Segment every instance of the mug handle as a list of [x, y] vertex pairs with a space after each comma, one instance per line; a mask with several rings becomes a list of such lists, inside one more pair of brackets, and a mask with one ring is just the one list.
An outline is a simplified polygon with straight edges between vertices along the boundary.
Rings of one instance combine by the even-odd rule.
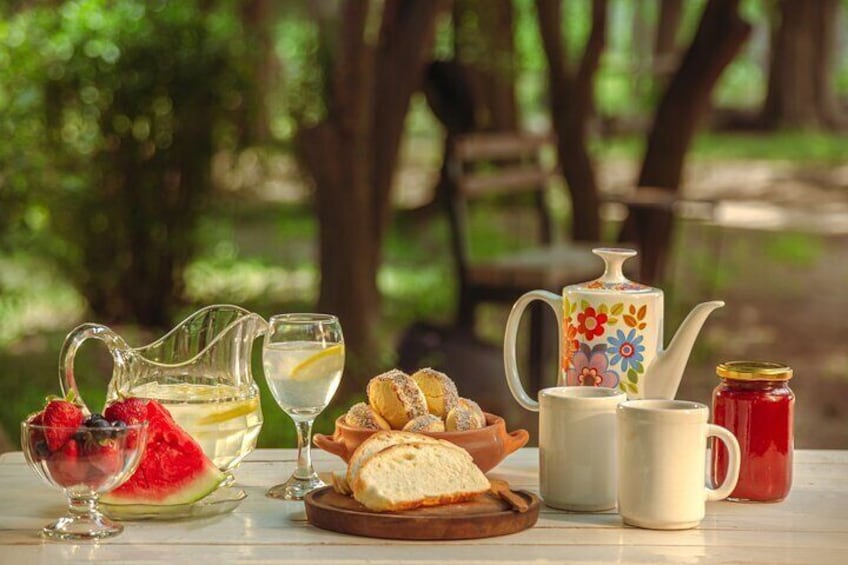
[[544, 290], [533, 290], [522, 295], [514, 304], [507, 319], [504, 342], [504, 364], [507, 383], [512, 394], [518, 403], [527, 410], [538, 412], [539, 408], [538, 402], [532, 399], [522, 387], [518, 370], [516, 350], [517, 333], [522, 314], [533, 300], [541, 300], [550, 306], [556, 316], [559, 340], [557, 344], [561, 343], [562, 335], [562, 297]]
[[732, 492], [736, 486], [738, 479], [741, 457], [739, 444], [735, 436], [728, 430], [720, 426], [712, 424], [707, 424], [708, 428], [707, 437], [715, 437], [722, 441], [727, 448], [728, 454], [728, 465], [727, 474], [723, 483], [714, 489], [706, 486], [706, 501], [715, 501], [727, 498]]

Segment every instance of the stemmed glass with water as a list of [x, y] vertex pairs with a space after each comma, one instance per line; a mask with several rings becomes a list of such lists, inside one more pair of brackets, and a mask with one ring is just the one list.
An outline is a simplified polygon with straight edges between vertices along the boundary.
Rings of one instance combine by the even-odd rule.
[[269, 321], [269, 329], [264, 338], [263, 351], [263, 366], [266, 379], [273, 396], [279, 405], [294, 421], [297, 429], [298, 449], [298, 458], [296, 470], [286, 482], [271, 488], [266, 493], [269, 497], [290, 500], [301, 500], [308, 492], [324, 485], [313, 469], [310, 450], [312, 426], [315, 419], [329, 403], [338, 388], [344, 366], [345, 355], [342, 331], [339, 321], [335, 316], [327, 314], [292, 313], [272, 316]]

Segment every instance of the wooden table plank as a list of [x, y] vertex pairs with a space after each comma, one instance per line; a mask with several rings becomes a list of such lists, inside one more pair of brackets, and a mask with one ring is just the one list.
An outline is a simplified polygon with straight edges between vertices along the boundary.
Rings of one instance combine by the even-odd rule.
[[[343, 535], [314, 528], [306, 522], [302, 504], [264, 498], [264, 490], [292, 473], [295, 455], [293, 450], [260, 450], [251, 455], [236, 473], [238, 483], [249, 496], [232, 514], [195, 521], [128, 523], [126, 531], [117, 538], [96, 544], [73, 544], [42, 541], [36, 533], [41, 526], [64, 511], [62, 495], [46, 487], [25, 464], [20, 452], [0, 457], [0, 563], [17, 563], [86, 560], [133, 562], [154, 560], [223, 562], [265, 560], [348, 563], [366, 560], [376, 563], [423, 563], [539, 561], [622, 562], [745, 562], [756, 563], [790, 562], [843, 563], [848, 552], [848, 451], [798, 451], [793, 490], [786, 502], [775, 504], [708, 503], [706, 518], [699, 528], [677, 532], [650, 531], [623, 526], [617, 513], [579, 514], [544, 507], [537, 526], [522, 533], [496, 538], [439, 543], [387, 541]], [[492, 471], [491, 476], [506, 479], [516, 487], [537, 491], [537, 449], [522, 449]], [[315, 461], [317, 469], [342, 471], [343, 462], [325, 453], [316, 452]]]

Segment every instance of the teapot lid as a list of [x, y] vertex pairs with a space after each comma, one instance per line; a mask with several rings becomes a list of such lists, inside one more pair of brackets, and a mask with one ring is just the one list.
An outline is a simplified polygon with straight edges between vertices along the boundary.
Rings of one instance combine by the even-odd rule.
[[626, 260], [637, 255], [637, 250], [622, 248], [594, 248], [593, 253], [604, 259], [605, 267], [603, 275], [594, 280], [574, 285], [575, 290], [593, 292], [591, 291], [626, 293], [643, 293], [659, 291], [656, 288], [636, 282], [631, 281], [624, 276], [623, 265]]

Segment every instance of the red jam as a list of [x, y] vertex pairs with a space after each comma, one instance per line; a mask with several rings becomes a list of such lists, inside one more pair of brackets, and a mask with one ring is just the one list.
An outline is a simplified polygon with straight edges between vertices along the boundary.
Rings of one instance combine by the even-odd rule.
[[[715, 424], [725, 427], [735, 435], [739, 443], [741, 455], [739, 481], [728, 499], [756, 501], [779, 501], [787, 496], [791, 487], [793, 463], [793, 427], [794, 395], [787, 382], [793, 371], [784, 365], [760, 362], [730, 362], [719, 365], [716, 372], [723, 380], [713, 391], [713, 419]], [[727, 450], [721, 442], [712, 441], [713, 475], [716, 485], [724, 481], [727, 468]]]

